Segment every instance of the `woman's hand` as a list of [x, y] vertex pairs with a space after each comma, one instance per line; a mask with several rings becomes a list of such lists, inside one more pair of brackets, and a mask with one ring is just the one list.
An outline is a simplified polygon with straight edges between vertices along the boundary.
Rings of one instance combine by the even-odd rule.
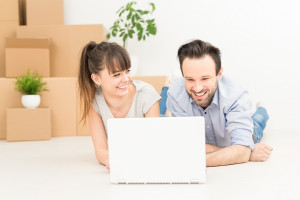
[[105, 167], [109, 170], [110, 170], [109, 160], [108, 157], [105, 163]]

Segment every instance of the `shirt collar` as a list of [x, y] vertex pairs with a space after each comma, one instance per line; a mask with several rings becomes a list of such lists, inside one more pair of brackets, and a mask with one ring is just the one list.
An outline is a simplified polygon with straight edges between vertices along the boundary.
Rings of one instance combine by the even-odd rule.
[[218, 86], [216, 90], [212, 101], [211, 104], [213, 104], [217, 106], [219, 105], [219, 89]]

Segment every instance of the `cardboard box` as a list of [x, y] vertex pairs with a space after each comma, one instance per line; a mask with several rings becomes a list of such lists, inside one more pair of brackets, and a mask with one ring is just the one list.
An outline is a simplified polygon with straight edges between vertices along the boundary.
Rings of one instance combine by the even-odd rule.
[[14, 108], [18, 107], [21, 108], [23, 107], [21, 103], [21, 93], [18, 92], [14, 90], [15, 86], [14, 83], [15, 79], [9, 78], [0, 78], [0, 139], [5, 139], [6, 137], [6, 109], [9, 108]]
[[[50, 90], [41, 93], [41, 103], [39, 108], [51, 108], [52, 137], [65, 136], [77, 136], [77, 90], [76, 86], [77, 78], [43, 78], [47, 83], [47, 88]], [[11, 78], [0, 78], [0, 139], [6, 139], [6, 108], [23, 108], [21, 102], [21, 98], [22, 94], [14, 90], [15, 85], [14, 84], [15, 79]]]
[[15, 21], [19, 22], [19, 0], [0, 0], [0, 21]]
[[18, 108], [8, 108], [6, 114], [6, 124], [7, 128], [6, 139], [8, 141], [19, 141], [40, 140], [46, 140], [51, 138], [51, 114], [49, 108], [38, 108], [34, 109]]
[[150, 84], [154, 87], [159, 94], [160, 94], [163, 86], [165, 86], [166, 82], [167, 82], [168, 78], [167, 76], [136, 76], [131, 78], [134, 80], [140, 80]]
[[0, 20], [0, 77], [5, 77], [5, 38], [10, 37], [16, 37], [16, 31], [18, 24], [18, 22], [16, 21], [9, 21], [5, 22], [3, 21], [1, 22]]
[[30, 68], [31, 72], [36, 71], [44, 77], [50, 77], [50, 54], [49, 50], [50, 46], [50, 39], [37, 39], [31, 38], [33, 39], [25, 38], [26, 39], [18, 38], [7, 38], [6, 40], [5, 59], [6, 77], [15, 77], [26, 74]]
[[52, 134], [53, 137], [64, 136], [77, 136], [77, 90], [76, 86], [77, 78], [43, 78], [47, 83], [47, 87], [50, 91], [42, 92], [41, 95], [41, 102], [40, 107], [49, 107], [51, 110]]
[[59, 24], [63, 25], [64, 23], [64, 0], [26, 0], [26, 21], [27, 25], [44, 25]]
[[80, 60], [81, 52], [83, 48], [88, 42], [93, 41], [98, 43], [106, 40], [106, 33], [105, 29], [103, 25], [47, 25], [43, 26], [19, 26], [17, 30], [17, 38], [29, 38], [36, 37], [51, 38], [50, 57], [50, 76], [55, 77], [77, 77], [79, 69], [79, 64]]

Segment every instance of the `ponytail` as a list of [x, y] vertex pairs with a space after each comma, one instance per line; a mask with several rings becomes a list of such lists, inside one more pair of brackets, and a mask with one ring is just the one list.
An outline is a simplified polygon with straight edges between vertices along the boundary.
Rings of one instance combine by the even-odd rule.
[[79, 87], [80, 107], [83, 114], [82, 115], [80, 122], [86, 123], [86, 119], [92, 103], [93, 102], [96, 90], [96, 86], [92, 79], [91, 78], [91, 74], [92, 74], [89, 68], [89, 57], [91, 53], [97, 46], [98, 45], [94, 42], [90, 42], [84, 47], [81, 55], [80, 64], [79, 74], [78, 79]]

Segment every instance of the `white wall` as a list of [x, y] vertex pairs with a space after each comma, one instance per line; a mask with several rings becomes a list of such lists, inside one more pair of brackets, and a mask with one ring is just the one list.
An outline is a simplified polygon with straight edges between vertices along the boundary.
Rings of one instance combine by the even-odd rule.
[[[138, 75], [167, 75], [178, 74], [179, 65], [176, 55], [178, 47], [184, 43], [195, 38], [210, 42], [221, 49], [224, 73], [232, 77], [248, 88], [254, 104], [259, 100], [264, 102], [269, 111], [270, 117], [268, 129], [300, 129], [298, 125], [300, 109], [298, 90], [300, 83], [298, 77], [300, 65], [300, 21], [299, 2], [295, 0], [253, 0], [249, 1], [233, 0], [216, 0], [212, 1], [196, 0], [185, 1], [181, 0], [164, 1], [154, 0], [157, 9], [154, 14], [157, 24], [158, 31], [156, 36], [149, 38], [145, 42], [129, 41], [128, 46], [129, 53], [139, 56], [139, 68]], [[120, 0], [65, 0], [65, 24], [103, 24], [108, 29], [116, 18], [115, 12], [128, 1]], [[137, 0], [137, 2], [146, 5], [145, 1]], [[120, 42], [122, 40], [111, 40]]]

